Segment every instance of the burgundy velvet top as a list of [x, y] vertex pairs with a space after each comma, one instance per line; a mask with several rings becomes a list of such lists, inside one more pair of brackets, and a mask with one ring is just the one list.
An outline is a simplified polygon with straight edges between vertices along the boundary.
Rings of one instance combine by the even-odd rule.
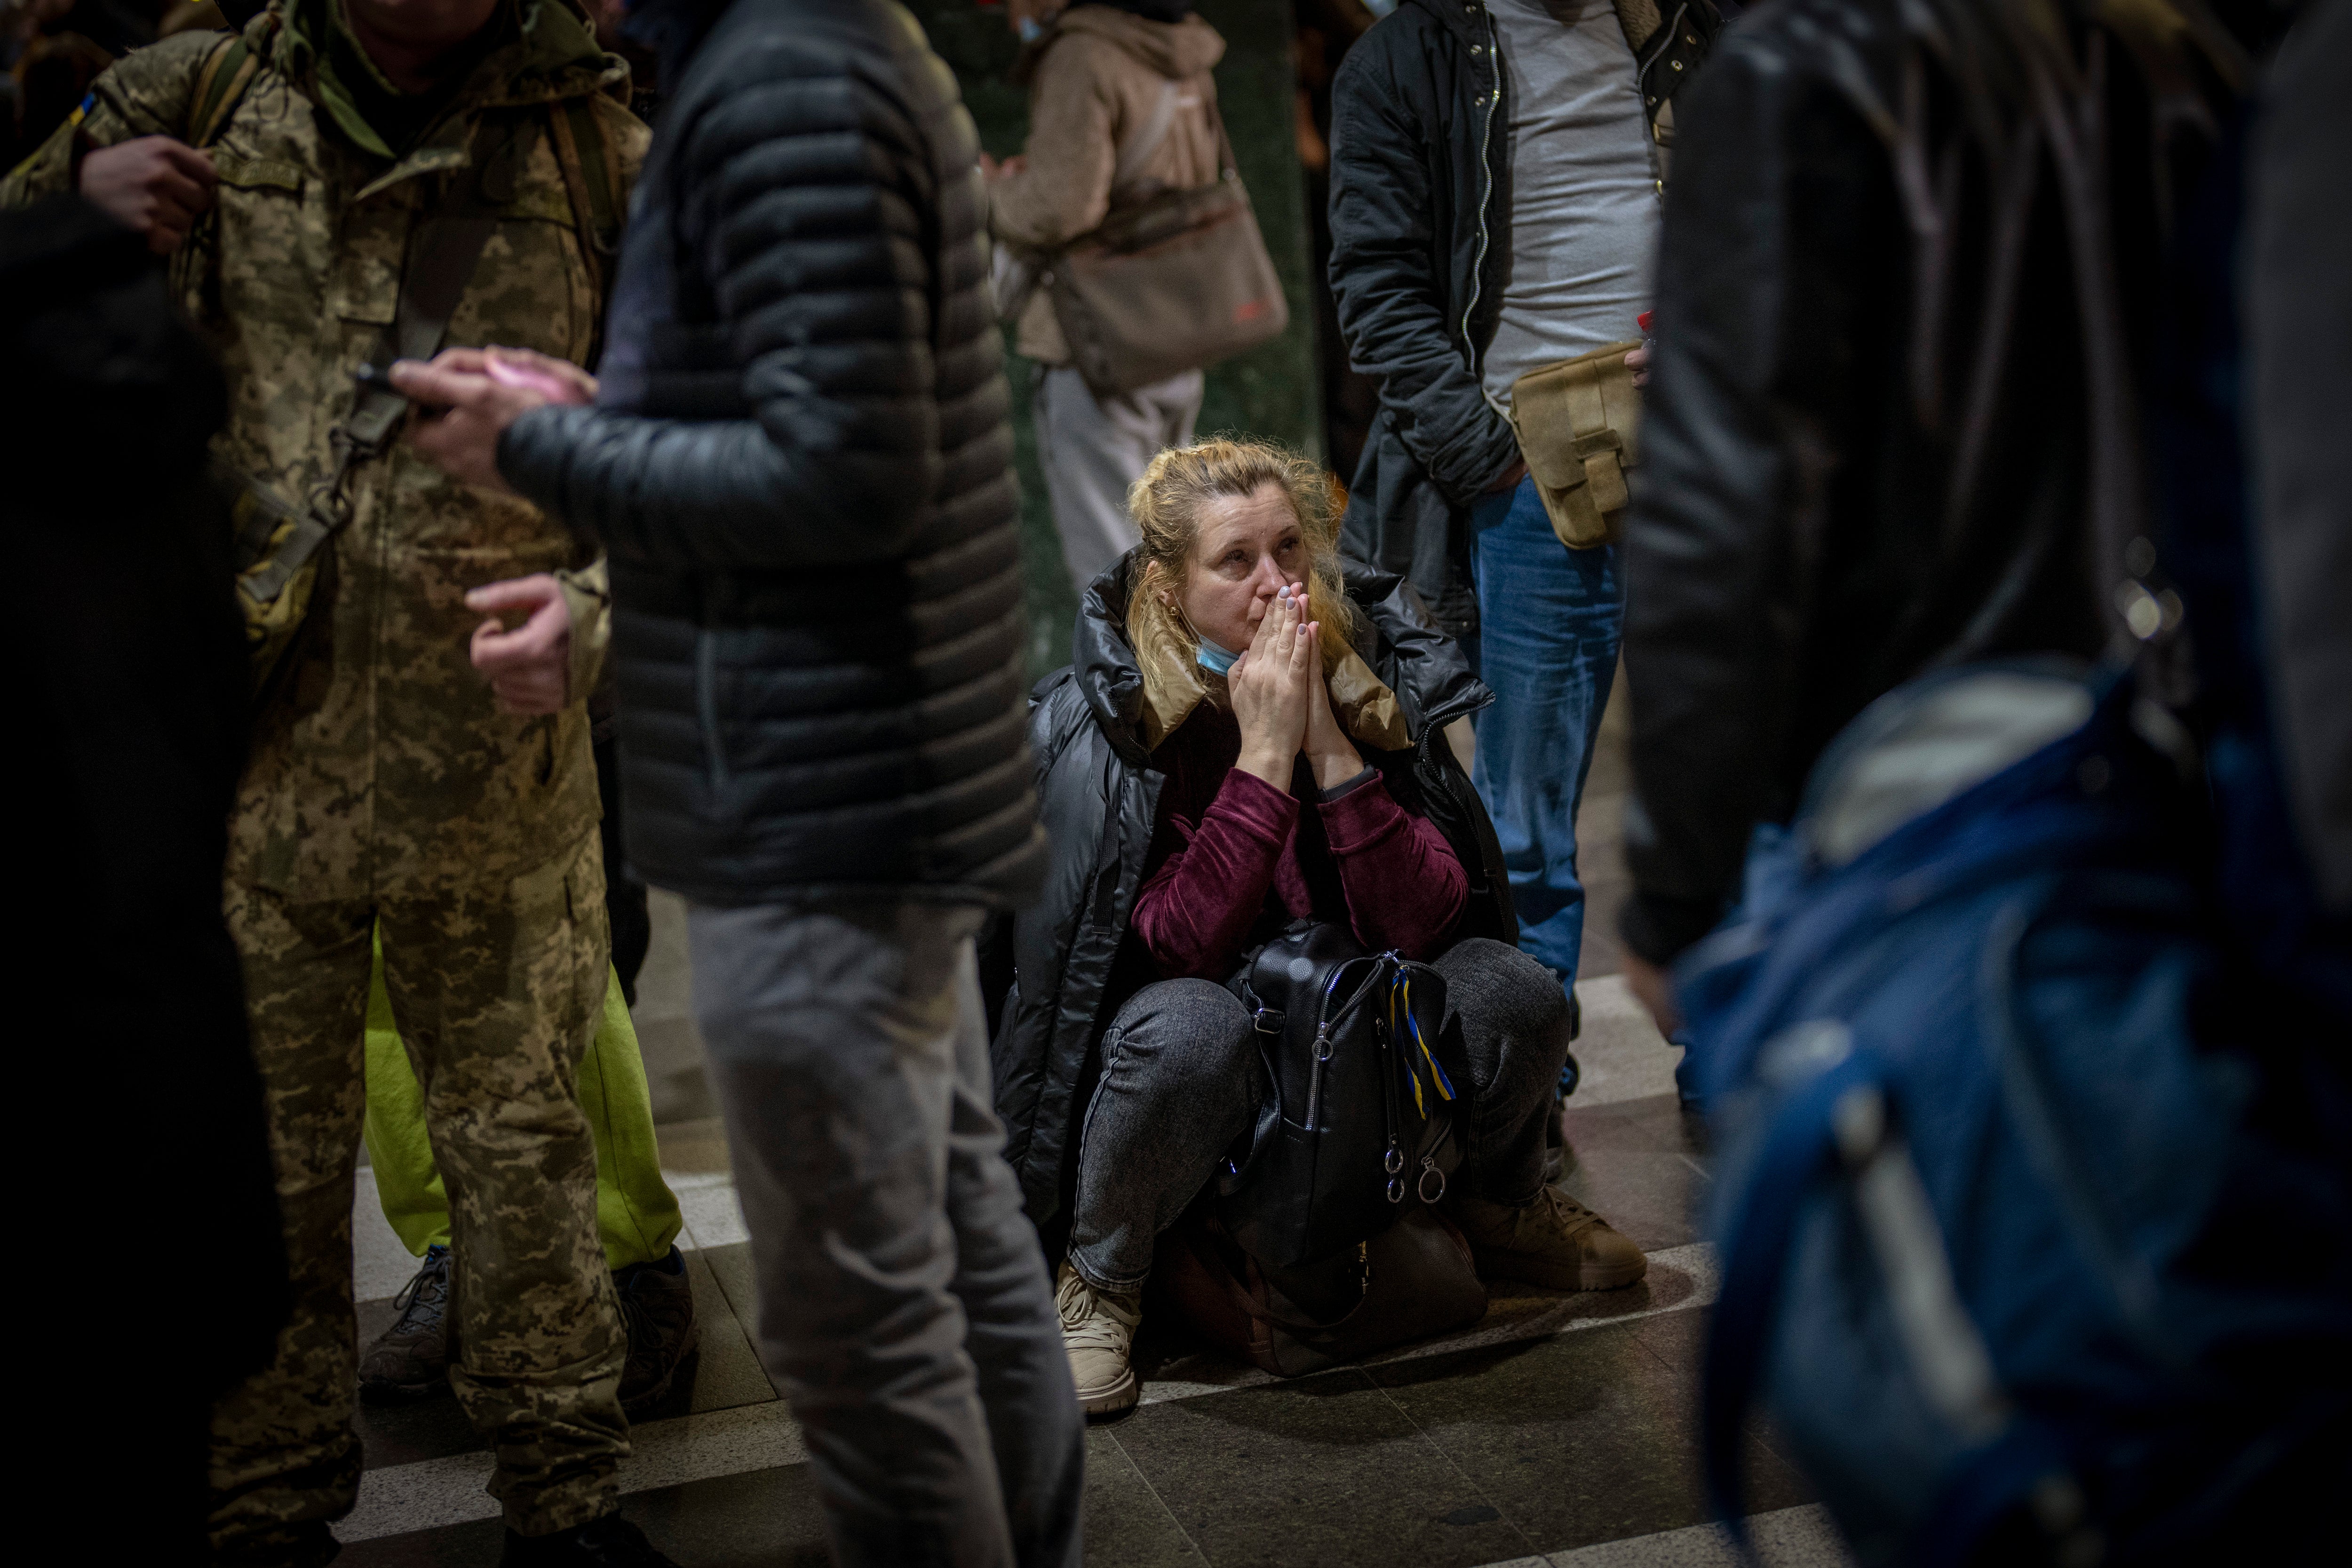
[[1407, 958], [1427, 958], [1464, 909], [1468, 880], [1457, 858], [1435, 825], [1400, 807], [1375, 770], [1322, 798], [1304, 757], [1298, 759], [1289, 795], [1235, 767], [1241, 747], [1233, 714], [1204, 701], [1164, 741], [1150, 761], [1168, 776], [1160, 796], [1154, 835], [1131, 925], [1162, 978], [1200, 977], [1223, 984], [1234, 973], [1246, 948], [1280, 931], [1292, 919], [1307, 916], [1348, 924], [1367, 951], [1400, 950]]

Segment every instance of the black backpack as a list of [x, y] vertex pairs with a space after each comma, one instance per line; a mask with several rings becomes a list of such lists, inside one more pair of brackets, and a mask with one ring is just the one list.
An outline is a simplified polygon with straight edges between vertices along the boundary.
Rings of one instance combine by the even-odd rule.
[[1391, 952], [1368, 955], [1344, 927], [1303, 920], [1257, 951], [1234, 987], [1255, 1019], [1268, 1087], [1245, 1152], [1231, 1158], [1217, 1183], [1217, 1215], [1234, 1243], [1263, 1264], [1282, 1269], [1332, 1256], [1383, 1233], [1411, 1204], [1435, 1205], [1463, 1157], [1471, 1089], [1465, 1052], [1444, 1030], [1446, 984], [1433, 969]]

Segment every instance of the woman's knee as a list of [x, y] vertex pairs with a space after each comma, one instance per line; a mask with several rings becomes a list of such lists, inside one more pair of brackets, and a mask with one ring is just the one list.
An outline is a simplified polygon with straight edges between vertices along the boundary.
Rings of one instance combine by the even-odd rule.
[[1449, 949], [1433, 965], [1447, 981], [1449, 1006], [1462, 1017], [1465, 1036], [1476, 1055], [1478, 1042], [1508, 1042], [1518, 1054], [1566, 1054], [1570, 1041], [1571, 1010], [1559, 978], [1546, 965], [1512, 946], [1485, 938], [1467, 938]]
[[1125, 1046], [1177, 1062], [1209, 1067], [1239, 1056], [1247, 1047], [1253, 1024], [1243, 1004], [1224, 988], [1204, 980], [1189, 978], [1154, 983], [1142, 988], [1121, 1008], [1112, 1026]]

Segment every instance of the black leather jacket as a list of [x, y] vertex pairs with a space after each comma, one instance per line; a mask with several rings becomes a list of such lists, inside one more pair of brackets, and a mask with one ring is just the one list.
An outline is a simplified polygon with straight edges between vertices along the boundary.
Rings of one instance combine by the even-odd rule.
[[[1142, 676], [1124, 630], [1127, 595], [1124, 559], [1088, 585], [1073, 634], [1073, 664], [1042, 680], [1032, 698], [1031, 735], [1051, 854], [1043, 898], [992, 927], [983, 943], [982, 971], [1003, 993], [992, 1049], [995, 1105], [1007, 1128], [1006, 1157], [1020, 1179], [1028, 1215], [1052, 1237], [1075, 1175], [1073, 1126], [1080, 1120], [1096, 1075], [1095, 1048], [1100, 1031], [1132, 993], [1156, 977], [1139, 946], [1126, 940], [1134, 899], [1143, 879], [1163, 775], [1150, 767], [1137, 730], [1142, 712]], [[1349, 563], [1346, 585], [1368, 621], [1357, 650], [1396, 695], [1414, 746], [1408, 752], [1371, 753], [1398, 800], [1421, 808], [1446, 837], [1469, 874], [1469, 893], [1454, 934], [1517, 942], [1517, 924], [1498, 843], [1485, 809], [1441, 732], [1449, 721], [1486, 707], [1494, 699], [1399, 578]]]
[[711, 903], [764, 902], [830, 891], [870, 891], [1003, 908], [1029, 895], [1044, 859], [1023, 732], [1023, 625], [1008, 392], [985, 289], [984, 213], [974, 132], [945, 69], [899, 8], [878, 0], [814, 6], [781, 0], [656, 0], [642, 16], [661, 44], [667, 100], [625, 241], [598, 407], [540, 409], [511, 426], [499, 447], [500, 469], [516, 489], [601, 539], [611, 555], [628, 855], [646, 879]]
[[[1480, 365], [1496, 325], [1511, 249], [1507, 78], [1496, 68], [1496, 26], [1483, 4], [1460, 0], [1405, 0], [1348, 51], [1332, 86], [1329, 279], [1351, 365], [1379, 382], [1380, 401], [1351, 488], [1342, 536], [1349, 553], [1408, 578], [1449, 633], [1465, 636], [1477, 623], [1468, 569], [1468, 509], [1519, 456], [1511, 427], [1483, 396]], [[1660, 26], [1635, 56], [1651, 119], [1693, 73], [1722, 24], [1712, 0], [1667, 0]]]
[[[1625, 658], [1633, 698], [1635, 789], [1624, 832], [1635, 888], [1621, 921], [1629, 948], [1662, 963], [1710, 929], [1735, 895], [1753, 824], [1786, 817], [1823, 745], [1870, 701], [1927, 668], [2014, 654], [2098, 656], [2110, 641], [2105, 588], [2121, 575], [2094, 560], [2094, 488], [2136, 489], [2142, 454], [2100, 451], [2063, 195], [2045, 164], [2013, 194], [2016, 248], [1999, 244], [1987, 168], [2031, 123], [2017, 47], [2000, 33], [2004, 9], [1965, 0], [1776, 0], [1730, 27], [1682, 109], [1675, 172], [1664, 215], [1654, 362], [1643, 427], [1643, 471], [1627, 524]], [[2201, 134], [2229, 111], [2206, 97], [2230, 48], [2158, 3], [2140, 7], [2068, 0], [2076, 28], [2111, 30], [2102, 130], [2112, 146], [2110, 183], [2095, 202], [2114, 229], [2115, 274], [2097, 289], [2129, 345], [2151, 342], [2165, 204], [2178, 205]], [[2132, 363], [2116, 395], [2127, 405], [2145, 395], [2145, 363]], [[2003, 253], [2017, 258], [2009, 286], [1995, 286]], [[1951, 88], [1953, 70], [1975, 73], [1969, 94]]]

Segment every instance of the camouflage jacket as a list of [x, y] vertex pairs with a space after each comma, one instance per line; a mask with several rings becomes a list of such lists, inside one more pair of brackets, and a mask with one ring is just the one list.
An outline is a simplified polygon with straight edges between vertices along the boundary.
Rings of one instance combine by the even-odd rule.
[[[230, 877], [301, 900], [362, 898], [510, 878], [543, 866], [589, 832], [600, 812], [584, 701], [600, 666], [609, 622], [601, 559], [536, 507], [448, 479], [402, 440], [353, 471], [352, 521], [338, 537], [299, 669], [257, 720], [230, 855]], [[222, 359], [232, 407], [215, 455], [296, 503], [332, 471], [331, 432], [353, 407], [352, 369], [370, 358], [394, 312], [410, 241], [436, 202], [451, 199], [479, 115], [509, 113], [535, 127], [513, 194], [450, 321], [446, 344], [524, 346], [581, 363], [591, 355], [604, 301], [546, 124], [565, 100], [587, 98], [599, 118], [615, 208], [634, 182], [648, 132], [625, 108], [628, 69], [596, 48], [584, 21], [562, 0], [520, 0], [514, 37], [485, 58], [436, 122], [397, 161], [362, 151], [316, 103], [316, 62], [296, 26], [282, 26], [278, 0], [245, 32], [262, 65], [210, 146], [220, 177], [216, 205], [173, 262], [183, 304]], [[574, 613], [572, 702], [555, 717], [502, 715], [469, 659], [469, 588], [549, 570], [565, 574]], [[184, 135], [197, 77], [221, 34], [185, 33], [131, 54], [99, 79], [79, 128], [98, 147], [149, 134]], [[67, 188], [74, 163], [68, 126], [0, 184], [0, 205], [17, 205]]]

